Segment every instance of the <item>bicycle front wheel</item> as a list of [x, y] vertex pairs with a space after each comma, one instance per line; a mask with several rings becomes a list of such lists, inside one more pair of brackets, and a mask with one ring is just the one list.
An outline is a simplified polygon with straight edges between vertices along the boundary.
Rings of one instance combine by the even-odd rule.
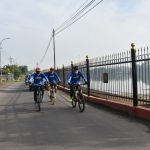
[[73, 97], [72, 99], [72, 107], [75, 108], [76, 107], [76, 103], [77, 103], [75, 99]]
[[53, 89], [50, 93], [50, 99], [52, 103], [50, 104], [54, 105], [55, 103], [55, 93]]
[[78, 104], [80, 112], [83, 112], [85, 109], [85, 100], [83, 96], [79, 96]]
[[41, 111], [41, 106], [39, 101], [38, 104], [38, 111]]
[[42, 97], [43, 99], [41, 91], [39, 91], [38, 96], [37, 103], [38, 107], [38, 111], [41, 111], [41, 107]]

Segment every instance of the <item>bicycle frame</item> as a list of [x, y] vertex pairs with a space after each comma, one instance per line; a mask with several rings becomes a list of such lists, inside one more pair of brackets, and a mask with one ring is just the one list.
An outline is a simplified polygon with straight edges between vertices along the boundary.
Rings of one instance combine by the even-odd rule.
[[52, 104], [56, 103], [55, 102], [56, 94], [56, 86], [51, 84], [49, 86], [50, 98], [51, 102], [52, 100]]
[[82, 89], [81, 85], [73, 85], [72, 89], [73, 87], [73, 92], [72, 105], [74, 109], [76, 107], [76, 103], [78, 103], [79, 108], [81, 112], [83, 112], [85, 108], [85, 101], [83, 96]]
[[41, 91], [42, 87], [43, 86], [39, 85], [35, 87], [36, 89], [36, 103], [34, 103], [38, 105], [38, 109], [37, 107], [38, 111], [41, 111], [41, 105], [40, 105], [42, 101], [43, 96], [42, 93], [42, 89]]

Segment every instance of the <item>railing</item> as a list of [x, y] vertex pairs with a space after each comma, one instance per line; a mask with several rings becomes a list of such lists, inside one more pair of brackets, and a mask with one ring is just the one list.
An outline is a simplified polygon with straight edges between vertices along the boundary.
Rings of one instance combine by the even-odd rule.
[[73, 65], [77, 65], [79, 66], [79, 70], [86, 76], [88, 80], [88, 84], [87, 88], [84, 88], [84, 92], [88, 94], [90, 97], [90, 95], [100, 97], [105, 99], [119, 101], [127, 103], [133, 103], [133, 106], [142, 105], [149, 105], [150, 103], [150, 79], [149, 81], [150, 73], [150, 54], [148, 48], [135, 51], [134, 44], [131, 44], [132, 47], [130, 51], [120, 53], [103, 57], [99, 57], [91, 59], [86, 58], [86, 60], [75, 64], [71, 63], [71, 65], [66, 67], [63, 66], [62, 68], [57, 70], [59, 75], [61, 78], [63, 87], [68, 87], [67, 81], [69, 73], [71, 72]]

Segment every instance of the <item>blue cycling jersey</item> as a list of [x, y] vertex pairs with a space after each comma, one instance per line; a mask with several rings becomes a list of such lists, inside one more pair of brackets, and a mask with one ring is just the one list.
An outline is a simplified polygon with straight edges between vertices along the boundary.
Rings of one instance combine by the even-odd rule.
[[40, 73], [35, 73], [31, 75], [29, 81], [33, 83], [35, 85], [44, 85], [45, 82], [48, 82], [48, 80], [46, 76], [44, 74]]
[[50, 72], [49, 72], [45, 73], [45, 74], [48, 79], [50, 84], [52, 84], [56, 85], [57, 83], [61, 81], [60, 78], [56, 72], [52, 73]]
[[76, 74], [74, 71], [72, 72], [71, 73], [68, 80], [68, 84], [79, 84], [80, 83], [80, 79], [83, 79], [86, 84], [87, 82], [87, 80], [81, 72], [79, 70]]

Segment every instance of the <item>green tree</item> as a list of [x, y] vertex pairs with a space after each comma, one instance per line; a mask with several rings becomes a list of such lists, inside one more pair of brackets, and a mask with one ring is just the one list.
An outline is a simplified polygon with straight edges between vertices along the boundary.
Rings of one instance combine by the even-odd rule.
[[14, 75], [14, 79], [18, 79], [21, 75], [21, 71], [18, 66], [14, 65], [13, 68]]
[[24, 75], [28, 73], [28, 67], [24, 65], [25, 66], [19, 66], [19, 68], [22, 74], [24, 74]]
[[28, 73], [28, 67], [24, 65], [25, 66], [11, 65], [7, 65], [3, 67], [3, 74], [8, 75], [9, 73], [14, 74], [14, 79], [18, 79], [21, 75], [24, 75]]

